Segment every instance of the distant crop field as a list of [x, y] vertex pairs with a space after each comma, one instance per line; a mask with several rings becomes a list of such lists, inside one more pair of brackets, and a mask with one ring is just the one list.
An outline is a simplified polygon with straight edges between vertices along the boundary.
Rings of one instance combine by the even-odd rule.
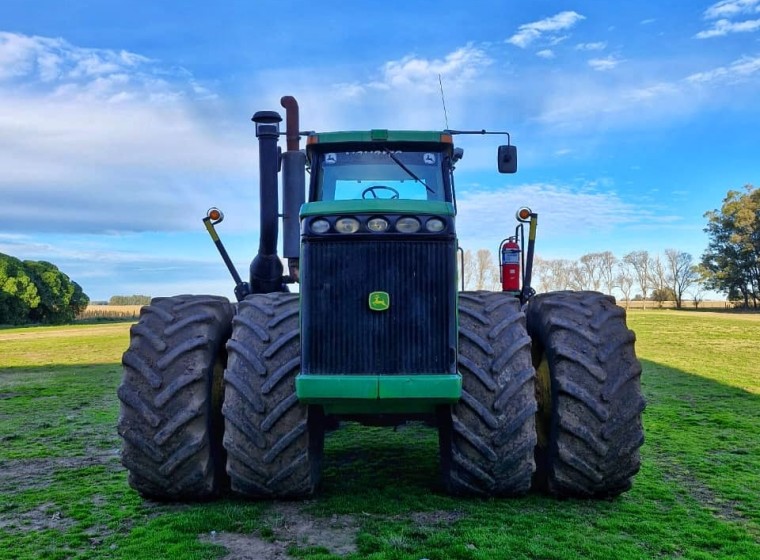
[[88, 305], [86, 309], [77, 317], [77, 320], [120, 320], [137, 319], [142, 305]]
[[643, 388], [649, 404], [644, 416], [647, 441], [642, 449], [643, 466], [631, 491], [612, 501], [558, 500], [535, 493], [519, 499], [458, 499], [443, 494], [438, 481], [437, 436], [433, 429], [414, 424], [397, 429], [349, 425], [327, 436], [322, 490], [314, 499], [303, 502], [252, 502], [229, 498], [209, 503], [167, 504], [144, 500], [129, 488], [119, 457], [117, 388], [121, 375], [120, 358], [128, 343], [129, 323], [0, 329], [0, 559], [183, 559], [300, 558], [316, 560], [358, 559], [557, 559], [760, 558], [760, 315], [637, 310], [629, 313], [629, 326], [637, 332], [637, 352], [643, 364]]
[[[703, 310], [707, 309], [714, 310], [729, 310], [734, 309], [735, 305], [731, 302], [723, 300], [717, 301], [710, 300], [698, 302], [698, 304], [695, 308], [694, 301], [685, 299], [682, 303], [682, 309], [687, 310]], [[674, 301], [655, 302], [656, 301], [637, 301], [633, 300], [628, 302], [618, 298], [618, 304], [622, 307], [629, 309], [675, 309], [676, 305]]]

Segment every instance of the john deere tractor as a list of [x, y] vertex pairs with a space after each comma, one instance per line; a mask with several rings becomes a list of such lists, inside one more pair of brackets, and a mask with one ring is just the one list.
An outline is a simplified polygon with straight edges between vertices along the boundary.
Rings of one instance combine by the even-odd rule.
[[[120, 387], [122, 455], [131, 486], [147, 497], [188, 500], [212, 497], [225, 490], [253, 498], [296, 498], [312, 495], [319, 484], [325, 431], [345, 420], [388, 426], [421, 419], [438, 427], [443, 488], [458, 495], [513, 496], [537, 487], [559, 496], [612, 497], [628, 489], [639, 466], [639, 449], [643, 442], [640, 367], [634, 352], [634, 334], [626, 327], [625, 314], [612, 297], [594, 292], [533, 293], [530, 282], [537, 216], [527, 208], [520, 210], [515, 235], [502, 244], [504, 291], [460, 291], [454, 169], [464, 152], [453, 143], [462, 134], [503, 134], [508, 142], [498, 148], [496, 165], [501, 173], [515, 173], [518, 154], [507, 133], [479, 131], [426, 131], [300, 132], [296, 99], [283, 97], [288, 124], [282, 134], [279, 113], [264, 110], [253, 115], [260, 150], [260, 244], [247, 281], [241, 280], [216, 232], [224, 215], [213, 207], [203, 221], [235, 281], [236, 304], [211, 294], [155, 298], [132, 328]], [[277, 251], [280, 214], [287, 271]], [[278, 178], [281, 173], [283, 202], [280, 211]], [[286, 136], [286, 152], [278, 146], [282, 135]], [[298, 283], [298, 294], [287, 288]], [[305, 152], [298, 147], [306, 136]]]

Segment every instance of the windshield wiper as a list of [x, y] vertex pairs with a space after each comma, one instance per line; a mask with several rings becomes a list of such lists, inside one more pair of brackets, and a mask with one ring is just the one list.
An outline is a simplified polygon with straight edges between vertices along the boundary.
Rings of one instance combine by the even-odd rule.
[[420, 178], [411, 170], [386, 147], [383, 147], [383, 151], [388, 154], [391, 159], [409, 175], [418, 182], [422, 184], [431, 193], [435, 194], [435, 191], [427, 185], [427, 183]]

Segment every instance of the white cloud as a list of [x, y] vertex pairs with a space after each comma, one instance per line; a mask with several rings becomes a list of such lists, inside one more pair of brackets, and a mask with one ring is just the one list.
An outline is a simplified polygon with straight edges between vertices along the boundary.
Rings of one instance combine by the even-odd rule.
[[586, 17], [573, 11], [563, 11], [553, 16], [537, 21], [525, 24], [519, 26], [517, 33], [505, 41], [523, 49], [533, 42], [541, 38], [543, 35], [572, 28], [577, 23]]
[[575, 46], [575, 50], [586, 51], [597, 51], [606, 49], [607, 43], [605, 42], [591, 42], [589, 43], [580, 43]]
[[556, 57], [555, 56], [554, 52], [550, 49], [545, 49], [537, 52], [536, 55], [541, 58], [548, 59], [553, 59]]
[[443, 59], [430, 59], [412, 56], [408, 56], [401, 59], [385, 63], [382, 69], [382, 79], [378, 82], [374, 82], [369, 86], [381, 89], [400, 88], [406, 88], [419, 89], [427, 92], [439, 90], [438, 76], [444, 79], [447, 87], [459, 87], [473, 80], [483, 68], [491, 64], [492, 60], [480, 49], [469, 44], [448, 54]]
[[600, 71], [605, 71], [612, 70], [622, 62], [622, 60], [614, 55], [610, 55], [603, 58], [597, 58], [588, 60], [588, 65], [595, 70]]
[[705, 19], [710, 19], [729, 18], [738, 15], [756, 12], [760, 12], [760, 0], [722, 0], [710, 6], [705, 10], [704, 15]]
[[125, 51], [117, 51], [105, 49], [92, 49], [77, 47], [62, 39], [25, 35], [16, 33], [0, 32], [0, 80], [23, 76], [38, 78], [41, 82], [61, 81], [72, 82], [112, 75], [127, 71], [136, 73], [135, 78], [145, 79], [147, 75], [138, 72], [150, 72], [152, 61], [145, 57]]
[[754, 57], [743, 57], [731, 63], [730, 65], [716, 68], [708, 71], [696, 73], [687, 77], [685, 81], [695, 84], [703, 84], [715, 82], [737, 82], [754, 74], [760, 70], [760, 56]]
[[[542, 100], [543, 107], [537, 120], [550, 126], [571, 130], [630, 126], [675, 119], [692, 114], [707, 105], [719, 106], [754, 102], [760, 82], [760, 55], [752, 57], [742, 57], [727, 65], [690, 74], [683, 77], [671, 76], [659, 80], [657, 74], [648, 79], [641, 77], [641, 68], [614, 77], [603, 74], [582, 77], [574, 76], [572, 80], [557, 76], [555, 81], [542, 84], [546, 93]], [[729, 87], [742, 82], [742, 88]]]
[[760, 19], [741, 21], [743, 22], [731, 22], [725, 19], [714, 21], [713, 27], [709, 29], [700, 32], [695, 35], [696, 38], [701, 39], [724, 36], [731, 33], [748, 32], [753, 32], [760, 29]]
[[[504, 67], [497, 76], [489, 70], [494, 63], [484, 47], [468, 44], [438, 56], [410, 55], [378, 64], [365, 75], [341, 75], [336, 78], [329, 75], [300, 77], [294, 72], [284, 73], [263, 81], [275, 83], [279, 89], [284, 82], [298, 99], [304, 116], [304, 127], [317, 130], [378, 128], [400, 128], [435, 129], [447, 126], [441, 99], [441, 82], [443, 87], [447, 111], [452, 127], [463, 128], [463, 118], [472, 116], [480, 107], [473, 109], [470, 105], [473, 99], [481, 99], [488, 95], [504, 94], [504, 85], [499, 85], [499, 91], [490, 92], [504, 79]], [[325, 91], [331, 99], [339, 103], [325, 103]]]
[[205, 110], [211, 118], [218, 113], [213, 92], [184, 71], [171, 69], [138, 54], [114, 50], [81, 48], [60, 39], [1, 32], [0, 37], [0, 161], [0, 189], [6, 212], [25, 219], [12, 221], [12, 231], [78, 231], [82, 232], [160, 230], [189, 227], [187, 215], [211, 205], [208, 200], [214, 192], [220, 205], [231, 200], [230, 184], [246, 175], [253, 176], [254, 143], [244, 138], [242, 133], [226, 132], [221, 120], [212, 128], [199, 113]]
[[760, 27], [760, 19], [745, 19], [741, 21], [734, 21], [737, 17], [760, 13], [760, 0], [723, 0], [712, 5], [705, 10], [703, 19], [712, 20], [712, 27], [697, 33], [694, 38], [704, 39], [724, 36], [733, 33], [744, 33], [757, 31]]
[[[608, 243], [608, 237], [600, 234], [635, 225], [642, 221], [653, 222], [660, 224], [676, 222], [679, 218], [659, 212], [654, 208], [635, 203], [624, 201], [614, 190], [595, 188], [591, 183], [578, 187], [539, 183], [516, 185], [495, 191], [473, 189], [459, 194], [457, 228], [463, 247], [473, 249], [490, 246], [497, 232], [509, 233], [505, 229], [505, 215], [531, 201], [531, 209], [540, 215], [551, 216], [551, 220], [540, 220], [540, 233], [542, 244], [547, 247], [565, 241], [569, 236], [578, 240], [578, 244], [588, 247], [594, 242]], [[579, 224], [588, 223], [589, 216], [593, 216], [594, 228], [579, 228]]]
[[677, 95], [680, 91], [678, 87], [674, 84], [665, 82], [661, 82], [643, 87], [636, 87], [629, 90], [623, 97], [634, 102], [643, 102], [660, 99], [670, 96]]

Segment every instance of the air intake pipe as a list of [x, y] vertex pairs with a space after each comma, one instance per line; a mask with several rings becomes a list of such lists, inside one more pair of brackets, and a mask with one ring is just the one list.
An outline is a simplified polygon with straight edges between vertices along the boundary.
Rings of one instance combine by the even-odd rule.
[[282, 154], [283, 210], [283, 243], [284, 255], [288, 260], [289, 273], [292, 280], [298, 281], [300, 247], [300, 221], [299, 217], [300, 209], [305, 201], [305, 178], [306, 156], [299, 148], [300, 135], [299, 128], [299, 108], [296, 99], [291, 96], [285, 96], [281, 98], [281, 104], [286, 110], [286, 129], [287, 151]]
[[278, 146], [280, 115], [273, 111], [259, 111], [253, 115], [252, 119], [256, 127], [256, 136], [259, 142], [260, 208], [260, 241], [258, 253], [250, 265], [250, 283], [252, 293], [267, 293], [285, 291], [283, 283], [283, 266], [277, 253], [278, 231], [278, 175], [280, 155]]

